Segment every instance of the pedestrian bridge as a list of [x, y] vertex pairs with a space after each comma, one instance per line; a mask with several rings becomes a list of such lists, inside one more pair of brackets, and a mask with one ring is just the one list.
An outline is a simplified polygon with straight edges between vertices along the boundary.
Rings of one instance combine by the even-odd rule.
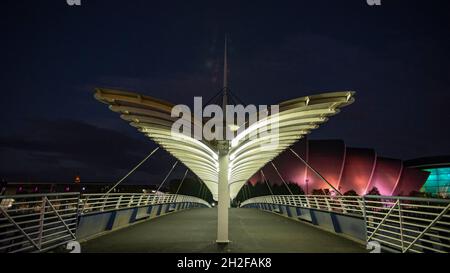
[[450, 201], [441, 199], [370, 196], [361, 197], [339, 196], [309, 196], [301, 195], [256, 197], [246, 201], [237, 208], [229, 208], [229, 244], [216, 244], [217, 218], [217, 209], [201, 199], [189, 196], [165, 194], [92, 194], [64, 193], [9, 196], [2, 196], [0, 206], [0, 252], [51, 252], [66, 251], [67, 245], [81, 245], [81, 252], [137, 252], [141, 253], [182, 252], [205, 253], [209, 252], [238, 253], [288, 253], [339, 253], [380, 251], [405, 252], [450, 252]]
[[245, 253], [312, 252], [365, 252], [366, 247], [361, 244], [319, 229], [307, 224], [293, 221], [271, 213], [249, 209], [232, 208], [229, 213], [230, 229], [229, 234], [231, 243], [223, 246], [216, 244], [217, 208], [197, 208], [169, 215], [128, 227], [82, 243], [82, 252], [126, 252], [153, 253], [168, 252], [197, 253], [220, 252]]

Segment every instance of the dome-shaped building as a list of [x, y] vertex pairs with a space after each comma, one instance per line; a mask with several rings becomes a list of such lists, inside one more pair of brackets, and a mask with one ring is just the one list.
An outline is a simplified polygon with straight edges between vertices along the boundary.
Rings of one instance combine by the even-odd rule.
[[[365, 195], [375, 187], [379, 190], [380, 194], [388, 196], [399, 195], [408, 195], [413, 191], [419, 191], [427, 180], [429, 172], [406, 167], [402, 160], [381, 157], [372, 149], [367, 149], [347, 147], [343, 140], [311, 140], [303, 139], [291, 148], [314, 169], [319, 173], [334, 187], [343, 193], [353, 190], [359, 195]], [[328, 184], [310, 169], [288, 149], [273, 161], [284, 180], [299, 185], [307, 194], [311, 194], [314, 189], [332, 189]], [[273, 183], [281, 180], [270, 163], [263, 168], [266, 178]], [[253, 184], [262, 180], [259, 172], [249, 180]]]

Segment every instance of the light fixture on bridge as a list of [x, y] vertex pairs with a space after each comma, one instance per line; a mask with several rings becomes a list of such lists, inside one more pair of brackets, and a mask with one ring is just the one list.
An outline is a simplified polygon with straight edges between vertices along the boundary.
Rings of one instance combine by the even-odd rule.
[[231, 132], [237, 132], [239, 129], [241, 127], [235, 124], [229, 124], [228, 126]]

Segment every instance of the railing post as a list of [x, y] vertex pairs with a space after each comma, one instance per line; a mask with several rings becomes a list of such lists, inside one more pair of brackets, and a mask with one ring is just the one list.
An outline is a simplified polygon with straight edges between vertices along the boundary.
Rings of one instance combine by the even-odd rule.
[[359, 208], [362, 212], [364, 208], [364, 204], [362, 200], [362, 199], [357, 198], [356, 200], [357, 200], [359, 207]]
[[156, 196], [153, 194], [151, 198], [152, 198], [151, 203], [153, 206], [156, 202]]
[[339, 201], [341, 205], [343, 213], [343, 214], [347, 214], [347, 209], [345, 203], [345, 197], [339, 197]]
[[402, 200], [398, 199], [398, 206], [399, 212], [398, 210], [399, 216], [400, 233], [401, 243], [401, 247], [403, 253], [404, 250], [404, 244], [403, 227], [403, 218], [401, 206], [401, 201]]
[[133, 195], [135, 194], [131, 195], [129, 202], [127, 206], [127, 207], [131, 207], [134, 201], [134, 199], [135, 195]]
[[86, 196], [84, 202], [83, 200], [82, 206], [81, 213], [85, 213], [83, 212], [87, 210], [86, 206], [87, 208], [89, 196]]
[[326, 196], [324, 198], [327, 208], [327, 210], [331, 212], [332, 210], [332, 209], [329, 202], [328, 198], [330, 197]]
[[317, 198], [318, 197], [314, 196], [314, 199], [316, 206], [317, 209], [320, 209], [320, 206], [317, 200]]
[[366, 197], [364, 196], [362, 197], [363, 207], [363, 214], [365, 229], [366, 236], [364, 237], [366, 237], [366, 241], [367, 241], [368, 235], [368, 222], [366, 208], [367, 210], [366, 205]]
[[122, 198], [122, 195], [120, 195], [117, 201], [116, 205], [116, 209], [119, 209], [120, 207], [121, 202]]
[[42, 198], [40, 213], [40, 219], [39, 223], [40, 223], [38, 239], [38, 246], [40, 250], [42, 247], [42, 241], [44, 225], [45, 210], [46, 202], [46, 198], [44, 195]]
[[108, 195], [104, 198], [103, 203], [101, 209], [101, 211], [104, 211], [106, 204], [107, 201], [109, 197]]

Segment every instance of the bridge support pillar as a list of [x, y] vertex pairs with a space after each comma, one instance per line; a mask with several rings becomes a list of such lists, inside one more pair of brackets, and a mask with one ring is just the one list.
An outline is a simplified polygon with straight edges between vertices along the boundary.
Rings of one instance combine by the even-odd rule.
[[218, 217], [217, 238], [216, 242], [220, 244], [225, 244], [229, 243], [228, 234], [229, 229], [228, 218], [228, 212], [230, 204], [229, 189], [228, 179], [229, 173], [229, 141], [222, 141], [219, 145], [219, 168], [218, 191]]

